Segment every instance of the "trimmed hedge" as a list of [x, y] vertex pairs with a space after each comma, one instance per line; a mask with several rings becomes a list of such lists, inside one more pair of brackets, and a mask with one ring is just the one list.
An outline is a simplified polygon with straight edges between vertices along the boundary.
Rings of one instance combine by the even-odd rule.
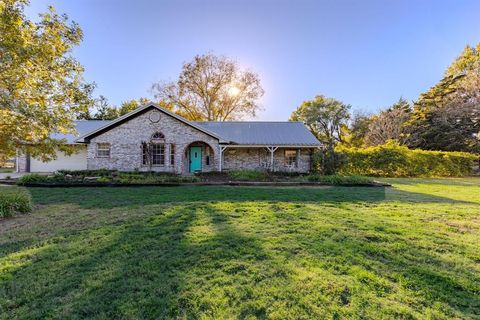
[[456, 177], [465, 176], [471, 173], [473, 169], [474, 161], [479, 157], [473, 154], [461, 152], [428, 151], [417, 149], [413, 150], [392, 141], [382, 145], [365, 148], [351, 148], [339, 147], [335, 150], [346, 158], [338, 169], [338, 174], [345, 175], [379, 176], [386, 177]]
[[23, 188], [13, 187], [0, 187], [0, 218], [12, 216], [17, 213], [28, 213], [32, 211], [33, 205], [30, 194], [27, 190]]

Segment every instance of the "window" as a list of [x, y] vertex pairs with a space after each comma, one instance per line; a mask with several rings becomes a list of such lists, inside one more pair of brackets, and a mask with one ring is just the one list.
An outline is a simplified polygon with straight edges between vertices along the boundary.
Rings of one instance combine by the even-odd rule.
[[143, 165], [145, 165], [160, 166], [165, 164], [165, 145], [163, 144], [143, 143], [142, 146], [142, 161]]
[[171, 144], [170, 147], [170, 165], [174, 165], [175, 163], [175, 145]]
[[97, 143], [97, 157], [110, 157], [110, 144], [108, 143]]
[[152, 144], [152, 154], [151, 152], [152, 160], [152, 165], [164, 165], [165, 163], [165, 148], [164, 144]]
[[291, 166], [297, 166], [297, 151], [295, 150], [285, 150], [285, 159], [286, 165]]
[[157, 132], [153, 134], [151, 138], [151, 140], [163, 140], [165, 139], [165, 135], [164, 137], [163, 133], [159, 132]]

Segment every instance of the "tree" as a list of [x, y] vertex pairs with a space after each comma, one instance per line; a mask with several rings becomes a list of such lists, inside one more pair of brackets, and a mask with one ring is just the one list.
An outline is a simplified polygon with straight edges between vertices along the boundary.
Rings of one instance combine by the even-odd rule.
[[448, 68], [443, 79], [428, 91], [420, 95], [419, 99], [415, 102], [412, 115], [406, 125], [405, 131], [407, 135], [406, 143], [410, 147], [434, 150], [480, 152], [480, 142], [478, 137], [479, 129], [478, 93], [480, 89], [478, 79], [480, 71], [480, 43], [475, 48], [467, 46], [462, 53]]
[[395, 140], [402, 144], [405, 142], [405, 137], [403, 131], [403, 127], [405, 123], [409, 118], [411, 114], [411, 108], [409, 103], [405, 99], [401, 98], [387, 110], [381, 112], [377, 115], [372, 117], [372, 118], [365, 136], [364, 144], [367, 146], [383, 145], [389, 140]]
[[373, 120], [373, 116], [364, 112], [358, 111], [354, 113], [346, 134], [343, 139], [346, 146], [351, 147], [363, 147], [364, 145], [365, 138], [368, 132], [369, 127]]
[[305, 124], [316, 137], [324, 144], [328, 146], [334, 146], [335, 144], [344, 140], [344, 134], [342, 129], [347, 126], [348, 121], [350, 117], [349, 109], [352, 107], [332, 98], [328, 98], [322, 95], [318, 95], [313, 100], [303, 102], [292, 114], [290, 118], [291, 121], [300, 121], [305, 123]]
[[70, 133], [74, 131], [73, 122], [77, 115], [87, 110], [92, 101], [90, 96], [95, 85], [85, 83], [83, 77], [83, 66], [71, 56], [72, 48], [80, 44], [83, 34], [78, 24], [69, 21], [67, 15], [59, 15], [52, 6], [46, 13], [41, 14], [38, 22], [29, 21], [24, 14], [25, 7], [29, 4], [29, 0], [2, 0], [0, 4], [0, 157], [7, 158], [13, 156], [17, 150], [46, 160], [55, 157], [55, 151], [59, 148], [65, 151], [73, 151], [57, 140], [49, 138], [52, 133]]
[[113, 120], [130, 112], [143, 105], [147, 104], [149, 101], [149, 99], [143, 97], [138, 100], [133, 99], [125, 101], [118, 107], [109, 104], [108, 100], [105, 96], [100, 96], [95, 102], [95, 111], [89, 110], [81, 114], [78, 118], [80, 120]]
[[344, 142], [347, 125], [350, 118], [349, 110], [351, 106], [334, 99], [319, 95], [312, 100], [303, 102], [292, 114], [290, 118], [291, 121], [302, 121], [310, 130], [325, 146], [325, 150], [321, 160], [323, 169], [321, 170], [326, 174], [334, 174], [338, 161], [334, 151], [335, 145], [340, 142]]
[[198, 55], [190, 62], [184, 63], [178, 81], [166, 83], [156, 83], [152, 85], [152, 91], [156, 99], [171, 107], [172, 111], [190, 120], [197, 121], [201, 120], [216, 121], [237, 120], [250, 116], [254, 117], [259, 109], [258, 100], [264, 94], [258, 75], [250, 71], [241, 70], [238, 63], [226, 57], [210, 54]]

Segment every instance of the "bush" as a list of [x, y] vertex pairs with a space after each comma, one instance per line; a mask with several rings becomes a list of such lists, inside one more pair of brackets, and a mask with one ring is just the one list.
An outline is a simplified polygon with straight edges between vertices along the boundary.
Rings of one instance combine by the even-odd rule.
[[30, 194], [27, 190], [23, 188], [13, 187], [0, 187], [0, 218], [12, 216], [16, 213], [26, 213], [31, 212], [33, 206]]
[[468, 175], [472, 172], [474, 161], [477, 157], [476, 155], [462, 152], [448, 152], [440, 151], [412, 150], [395, 142], [391, 141], [383, 145], [366, 148], [350, 148], [340, 147], [336, 149], [336, 152], [343, 154], [346, 160], [339, 169], [338, 173], [344, 175], [357, 175], [372, 176], [395, 177], [455, 177]]
[[81, 178], [88, 177], [109, 177], [113, 175], [116, 171], [117, 170], [99, 169], [97, 170], [59, 170], [58, 173], [64, 175], [70, 175], [73, 177], [77, 177]]
[[334, 150], [328, 149], [323, 150], [315, 151], [312, 157], [312, 171], [319, 174], [326, 175], [335, 175], [338, 170], [341, 166], [345, 164], [346, 159], [345, 155]]
[[265, 181], [269, 180], [269, 175], [268, 173], [264, 171], [252, 170], [236, 170], [228, 172], [229, 177], [234, 180], [243, 181]]
[[172, 174], [165, 173], [149, 172], [145, 173], [137, 172], [120, 172], [118, 178], [118, 182], [125, 184], [146, 184], [169, 183], [183, 183], [196, 182], [200, 181], [200, 178], [194, 176], [188, 177], [184, 177]]
[[56, 183], [65, 182], [65, 177], [63, 174], [57, 173], [55, 175], [51, 176], [36, 174], [27, 174], [22, 176], [17, 180], [17, 184], [20, 185], [24, 185], [40, 183]]

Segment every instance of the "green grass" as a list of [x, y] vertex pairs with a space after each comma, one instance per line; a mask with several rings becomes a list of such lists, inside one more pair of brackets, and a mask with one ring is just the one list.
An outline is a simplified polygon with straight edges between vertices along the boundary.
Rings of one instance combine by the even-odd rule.
[[144, 318], [217, 319], [473, 319], [480, 319], [480, 179], [388, 179], [396, 188], [340, 187], [271, 188], [237, 187], [43, 188], [30, 188], [38, 209], [33, 213], [0, 222], [0, 318], [53, 319], [105, 318], [132, 319]]

